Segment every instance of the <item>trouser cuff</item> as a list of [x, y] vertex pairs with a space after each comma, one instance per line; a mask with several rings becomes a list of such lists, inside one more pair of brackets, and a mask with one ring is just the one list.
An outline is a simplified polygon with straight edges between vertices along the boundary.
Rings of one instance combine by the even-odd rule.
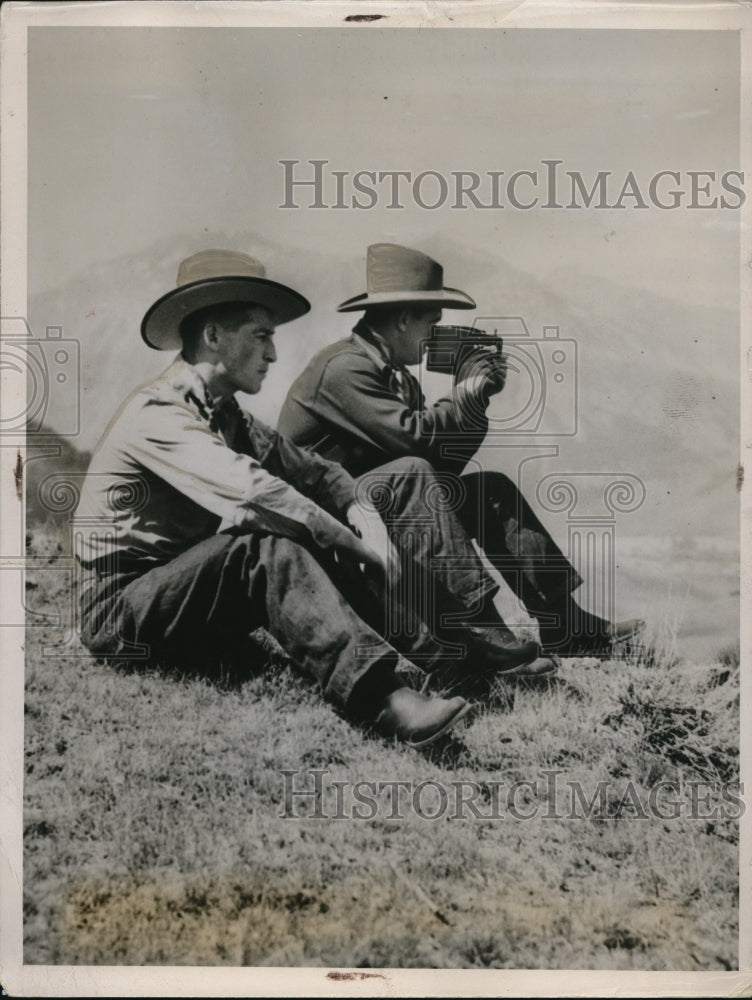
[[398, 658], [396, 653], [375, 661], [365, 673], [361, 675], [352, 688], [346, 704], [347, 714], [353, 721], [362, 722], [371, 721], [376, 718], [389, 694], [398, 689], [405, 686], [405, 682], [395, 672]]

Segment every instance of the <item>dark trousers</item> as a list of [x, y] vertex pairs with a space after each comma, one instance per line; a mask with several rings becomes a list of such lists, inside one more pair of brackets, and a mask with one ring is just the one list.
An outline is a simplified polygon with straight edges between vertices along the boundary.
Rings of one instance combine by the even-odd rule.
[[450, 506], [436, 501], [436, 480], [428, 462], [405, 457], [363, 477], [364, 497], [381, 511], [400, 549], [404, 571], [398, 584], [384, 588], [370, 583], [357, 566], [333, 559], [333, 554], [281, 537], [252, 533], [238, 535], [220, 534], [201, 541], [171, 561], [145, 572], [137, 570], [85, 578], [81, 596], [81, 633], [84, 644], [97, 655], [115, 659], [139, 657], [184, 666], [202, 662], [232, 661], [250, 656], [249, 634], [260, 627], [269, 631], [301, 669], [320, 684], [326, 698], [346, 710], [352, 710], [362, 691], [378, 689], [379, 676], [388, 688], [401, 655], [429, 670], [448, 656], [466, 656], [472, 634], [460, 624], [496, 589]]
[[581, 585], [582, 579], [543, 526], [513, 481], [503, 474], [494, 472], [476, 472], [458, 477], [463, 498], [457, 513], [468, 535], [476, 540], [488, 559], [533, 616], [559, 614], [565, 610], [572, 591]]

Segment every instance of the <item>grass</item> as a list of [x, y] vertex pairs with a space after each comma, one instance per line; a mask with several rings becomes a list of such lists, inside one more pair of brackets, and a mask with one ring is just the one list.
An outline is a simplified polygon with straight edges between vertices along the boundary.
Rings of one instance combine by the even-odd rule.
[[[718, 798], [711, 786], [738, 778], [738, 657], [726, 650], [716, 664], [686, 665], [655, 645], [606, 664], [590, 659], [564, 661], [559, 678], [536, 688], [498, 684], [488, 702], [457, 737], [424, 754], [391, 744], [348, 724], [278, 657], [258, 676], [186, 677], [160, 670], [125, 671], [99, 664], [73, 644], [63, 656], [43, 655], [43, 645], [60, 641], [60, 630], [41, 626], [27, 630], [25, 723], [25, 963], [122, 964], [693, 970], [737, 968], [737, 825], [730, 816], [710, 814]], [[327, 813], [336, 809], [331, 781], [475, 782], [483, 817], [424, 819], [406, 806], [400, 819], [389, 819], [389, 797], [379, 796], [379, 814], [372, 820], [284, 819], [284, 769], [326, 768]], [[65, 556], [52, 533], [36, 532], [29, 549], [37, 567], [28, 573], [30, 612], [66, 604], [69, 575], [55, 570]], [[579, 782], [590, 799], [605, 781], [602, 814], [574, 819], [569, 782]], [[660, 781], [666, 797], [684, 810], [677, 818], [638, 814]], [[514, 781], [533, 781], [534, 787], [519, 786], [513, 805], [536, 816], [521, 820], [507, 808], [507, 790]], [[504, 784], [498, 819], [490, 818], [494, 782]], [[689, 803], [707, 793], [708, 799], [690, 816]], [[555, 786], [540, 773], [557, 770]]]

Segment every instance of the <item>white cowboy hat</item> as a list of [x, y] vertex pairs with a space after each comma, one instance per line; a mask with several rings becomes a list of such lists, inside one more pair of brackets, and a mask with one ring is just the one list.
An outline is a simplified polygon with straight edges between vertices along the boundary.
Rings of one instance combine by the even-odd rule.
[[419, 251], [393, 244], [380, 243], [369, 246], [367, 252], [367, 292], [346, 300], [337, 307], [339, 312], [359, 311], [375, 305], [419, 303], [429, 306], [434, 304], [443, 308], [472, 309], [476, 307], [474, 300], [463, 291], [443, 286], [443, 268], [433, 259]]
[[141, 336], [149, 346], [159, 350], [179, 349], [182, 345], [180, 334], [180, 324], [188, 315], [207, 306], [233, 302], [251, 302], [269, 309], [276, 326], [293, 320], [310, 311], [310, 304], [303, 296], [286, 286], [266, 278], [264, 266], [256, 259], [238, 251], [211, 249], [198, 252], [182, 261], [178, 270], [176, 287], [157, 300], [146, 313], [141, 325]]

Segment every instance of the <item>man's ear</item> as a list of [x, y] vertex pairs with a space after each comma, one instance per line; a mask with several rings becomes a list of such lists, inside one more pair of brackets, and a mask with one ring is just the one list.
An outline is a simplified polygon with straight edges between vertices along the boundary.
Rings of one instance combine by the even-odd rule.
[[409, 308], [405, 308], [398, 312], [395, 317], [395, 325], [400, 332], [404, 333], [413, 315], [413, 310]]
[[203, 343], [211, 350], [216, 350], [218, 342], [218, 335], [219, 327], [217, 323], [211, 322], [206, 322], [203, 328], [201, 338]]

